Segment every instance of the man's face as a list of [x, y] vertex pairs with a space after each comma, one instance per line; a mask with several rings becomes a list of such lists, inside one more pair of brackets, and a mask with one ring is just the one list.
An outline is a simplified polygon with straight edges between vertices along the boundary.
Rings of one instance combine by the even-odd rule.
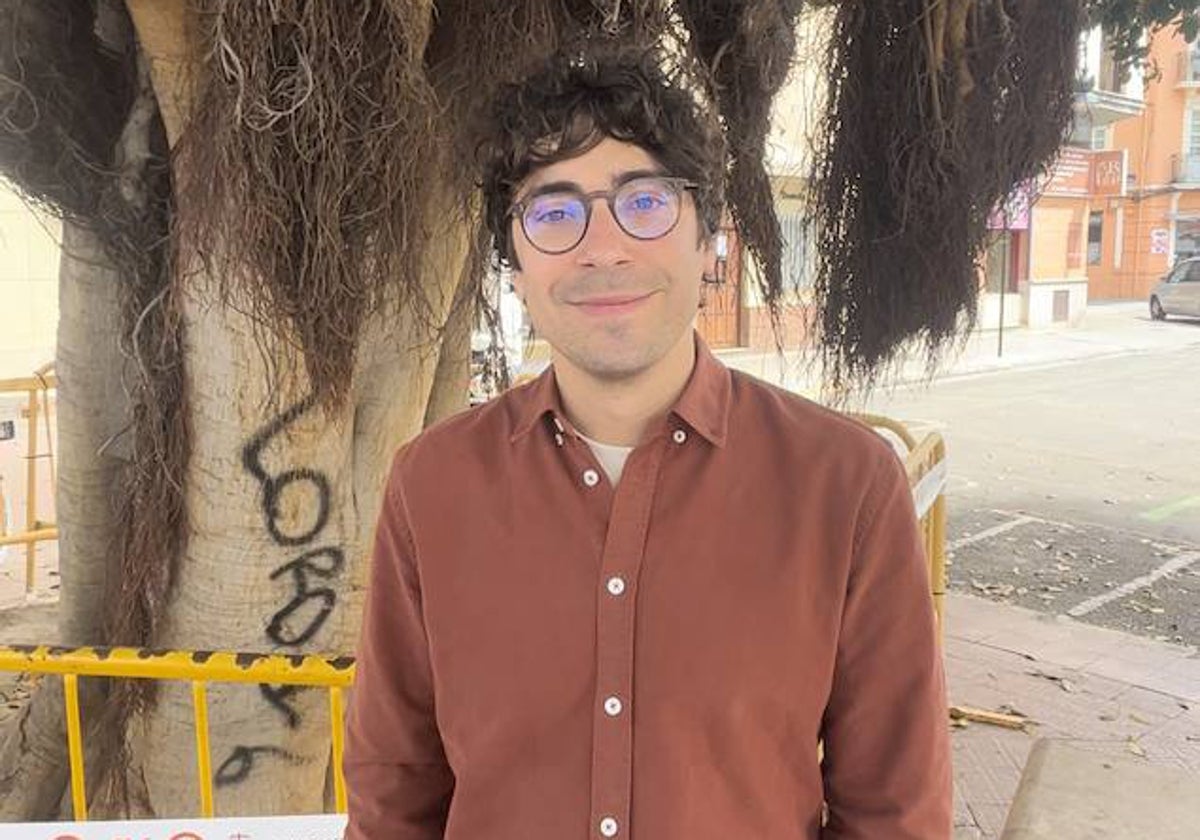
[[[681, 194], [679, 222], [663, 237], [649, 240], [637, 239], [622, 230], [602, 197], [592, 201], [590, 222], [580, 243], [562, 254], [545, 254], [529, 242], [517, 217], [512, 218], [512, 237], [520, 269], [514, 272], [513, 284], [524, 301], [535, 329], [564, 360], [592, 376], [607, 379], [626, 379], [651, 369], [682, 341], [690, 341], [704, 273], [715, 269], [715, 252], [708, 236], [701, 242], [700, 223], [690, 189]], [[550, 184], [567, 185], [583, 193], [614, 189], [636, 174], [665, 173], [650, 154], [637, 145], [606, 138], [585, 154], [534, 171], [516, 191], [516, 201], [523, 201]]]

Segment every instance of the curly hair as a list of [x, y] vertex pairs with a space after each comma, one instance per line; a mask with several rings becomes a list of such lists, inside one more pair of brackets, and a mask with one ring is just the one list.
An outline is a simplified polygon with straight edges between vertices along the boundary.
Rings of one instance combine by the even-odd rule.
[[723, 209], [726, 145], [717, 116], [697, 92], [704, 89], [694, 69], [685, 69], [677, 56], [668, 56], [660, 47], [591, 39], [556, 52], [541, 69], [520, 82], [501, 87], [481, 132], [480, 155], [485, 222], [495, 251], [503, 262], [516, 266], [511, 232], [510, 209], [518, 186], [537, 169], [584, 154], [607, 137], [644, 148], [668, 174], [690, 180], [699, 186], [693, 193], [703, 236], [712, 235], [717, 229]]

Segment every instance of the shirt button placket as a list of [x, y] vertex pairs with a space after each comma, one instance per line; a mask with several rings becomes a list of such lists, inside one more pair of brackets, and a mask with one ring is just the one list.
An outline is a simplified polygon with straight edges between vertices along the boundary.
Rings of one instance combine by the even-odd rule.
[[626, 465], [624, 477], [614, 493], [596, 590], [598, 601], [595, 719], [593, 723], [592, 824], [603, 838], [631, 835], [630, 802], [632, 796], [635, 640], [640, 571], [647, 551], [647, 535], [659, 473], [670, 441], [661, 437], [656, 443], [635, 451]]
[[[600, 644], [609, 654], [600, 658], [608, 664], [598, 666], [597, 680], [606, 690], [599, 696], [595, 738], [601, 751], [600, 778], [605, 778], [601, 785], [605, 792], [593, 800], [599, 811], [594, 813], [599, 836], [605, 838], [616, 838], [621, 832], [621, 821], [628, 819], [627, 767], [630, 761], [631, 721], [626, 708], [630, 687], [628, 683], [632, 668], [632, 630], [634, 605], [631, 598], [636, 579], [636, 570], [602, 576], [600, 627]], [[614, 790], [612, 783], [624, 777]]]

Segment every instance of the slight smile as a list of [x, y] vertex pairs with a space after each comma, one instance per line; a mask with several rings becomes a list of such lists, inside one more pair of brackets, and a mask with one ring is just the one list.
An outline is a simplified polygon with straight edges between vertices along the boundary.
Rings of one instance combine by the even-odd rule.
[[596, 297], [581, 301], [571, 303], [570, 305], [590, 315], [608, 316], [622, 314], [633, 311], [655, 294], [655, 291], [643, 294], [633, 295], [625, 294]]

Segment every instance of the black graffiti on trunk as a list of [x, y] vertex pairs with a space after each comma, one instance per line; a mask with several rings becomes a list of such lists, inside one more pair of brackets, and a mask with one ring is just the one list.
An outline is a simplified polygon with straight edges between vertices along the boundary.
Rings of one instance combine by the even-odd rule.
[[[329, 517], [331, 490], [327, 476], [308, 468], [291, 469], [274, 476], [270, 475], [261, 462], [261, 454], [270, 441], [315, 406], [315, 399], [310, 396], [291, 406], [264, 426], [243, 448], [242, 457], [243, 466], [262, 486], [261, 506], [267, 530], [276, 544], [283, 546], [297, 546], [309, 543], [324, 529]], [[278, 505], [283, 492], [288, 486], [306, 481], [316, 490], [318, 506], [316, 516], [310, 528], [298, 534], [285, 534], [280, 527], [281, 512]]]
[[301, 717], [295, 708], [288, 700], [305, 689], [301, 686], [291, 685], [283, 685], [275, 686], [263, 684], [259, 686], [260, 692], [270, 705], [283, 715], [287, 728], [294, 730], [298, 729], [301, 721]]
[[216, 787], [223, 787], [243, 782], [250, 774], [257, 757], [262, 756], [270, 756], [283, 759], [292, 763], [297, 763], [301, 760], [296, 756], [280, 748], [272, 746], [238, 746], [216, 771], [215, 778]]
[[[315, 397], [309, 396], [287, 408], [257, 431], [241, 450], [244, 469], [259, 483], [261, 490], [259, 503], [266, 531], [275, 544], [282, 547], [306, 548], [302, 553], [273, 570], [269, 576], [270, 581], [289, 580], [292, 588], [291, 597], [268, 621], [265, 633], [277, 647], [297, 648], [311, 640], [323, 627], [336, 606], [338, 593], [331, 587], [322, 583], [334, 581], [345, 567], [345, 552], [337, 546], [311, 547], [326, 528], [330, 517], [332, 492], [329, 477], [310, 467], [290, 468], [276, 474], [269, 472], [262, 459], [264, 452], [274, 439], [316, 406]], [[241, 783], [249, 777], [257, 757], [273, 757], [296, 761], [296, 757], [277, 746], [236, 746], [216, 773], [216, 784], [222, 786]], [[261, 684], [259, 690], [266, 702], [281, 715], [287, 728], [293, 730], [300, 728], [303, 719], [293, 700], [305, 689], [299, 686]], [[313, 517], [303, 524], [287, 523], [280, 504], [286, 490], [296, 491], [306, 487], [314, 494], [316, 506]]]
[[[312, 577], [328, 580], [338, 576], [344, 565], [344, 552], [335, 547], [326, 547], [306, 552], [299, 557], [275, 569], [269, 577], [273, 581], [290, 572], [295, 594], [286, 606], [274, 614], [266, 630], [268, 637], [279, 646], [298, 646], [308, 641], [321, 629], [336, 604], [336, 593], [330, 587], [309, 585]], [[309, 614], [299, 630], [289, 629], [288, 620], [308, 607]], [[317, 558], [327, 559], [325, 564], [316, 563]], [[315, 613], [309, 606], [317, 601]]]

